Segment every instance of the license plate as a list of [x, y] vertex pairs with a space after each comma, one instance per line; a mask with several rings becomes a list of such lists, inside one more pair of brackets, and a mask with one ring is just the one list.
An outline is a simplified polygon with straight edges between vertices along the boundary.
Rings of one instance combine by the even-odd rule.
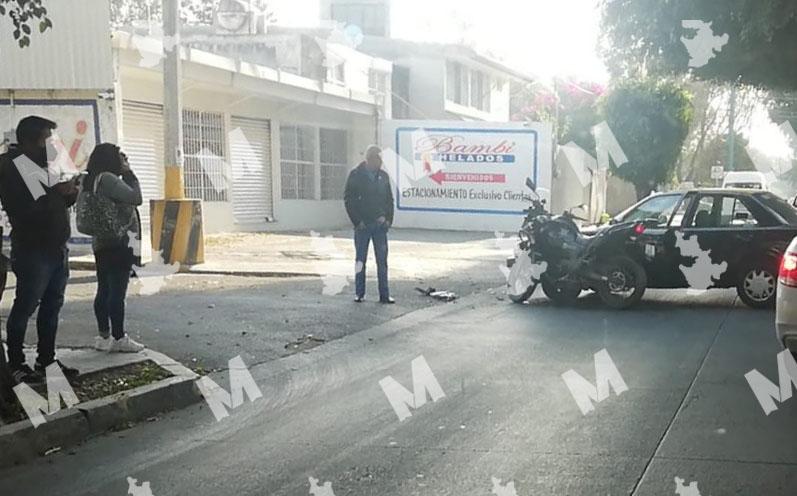
[[656, 245], [654, 244], [646, 244], [645, 247], [645, 253], [646, 257], [650, 258], [654, 258], [656, 254]]

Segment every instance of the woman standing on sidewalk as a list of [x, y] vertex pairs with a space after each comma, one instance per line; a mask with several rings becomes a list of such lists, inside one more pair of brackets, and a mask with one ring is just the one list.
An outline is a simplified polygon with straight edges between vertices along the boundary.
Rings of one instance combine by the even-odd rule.
[[102, 351], [136, 353], [145, 347], [131, 339], [124, 331], [125, 298], [133, 264], [139, 264], [138, 254], [133, 248], [140, 240], [140, 222], [137, 207], [142, 204], [142, 196], [138, 180], [129, 166], [126, 155], [115, 144], [105, 143], [97, 146], [91, 154], [87, 167], [87, 173], [81, 188], [81, 197], [78, 202], [78, 220], [82, 231], [92, 235], [92, 246], [95, 258], [97, 281], [97, 292], [94, 302], [94, 310], [98, 325], [99, 335], [95, 340], [95, 348]]

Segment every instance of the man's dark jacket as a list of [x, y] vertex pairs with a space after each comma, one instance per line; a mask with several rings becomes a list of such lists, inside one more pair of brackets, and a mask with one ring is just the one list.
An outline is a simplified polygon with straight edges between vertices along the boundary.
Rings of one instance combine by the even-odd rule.
[[[12, 248], [16, 250], [32, 250], [57, 251], [65, 246], [71, 234], [68, 207], [74, 203], [74, 198], [67, 199], [50, 187], [43, 185], [45, 194], [35, 201], [13, 161], [23, 153], [13, 145], [8, 152], [0, 156], [0, 201], [9, 218], [12, 228], [11, 234]], [[47, 164], [37, 162], [40, 167], [46, 168]]]
[[355, 227], [362, 222], [368, 225], [375, 224], [378, 217], [383, 217], [392, 225], [394, 214], [394, 202], [389, 175], [381, 169], [377, 171], [376, 179], [373, 179], [364, 162], [350, 172], [346, 184], [344, 198], [346, 210], [351, 221]]

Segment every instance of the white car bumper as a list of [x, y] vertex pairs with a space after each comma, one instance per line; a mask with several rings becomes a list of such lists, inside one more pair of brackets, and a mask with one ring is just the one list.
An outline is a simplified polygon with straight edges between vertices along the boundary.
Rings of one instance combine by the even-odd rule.
[[779, 283], [776, 310], [776, 327], [778, 339], [788, 348], [793, 352], [797, 352], [797, 288], [786, 286]]

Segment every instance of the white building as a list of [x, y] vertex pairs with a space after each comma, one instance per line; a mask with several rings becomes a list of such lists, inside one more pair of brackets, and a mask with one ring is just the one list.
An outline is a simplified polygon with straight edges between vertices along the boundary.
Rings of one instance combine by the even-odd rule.
[[[391, 63], [351, 51], [344, 46], [331, 46], [322, 42], [323, 50], [319, 50], [318, 38], [284, 32], [247, 40], [275, 56], [274, 65], [285, 62], [283, 68], [269, 67], [194, 48], [183, 49], [182, 85], [186, 197], [202, 199], [206, 232], [281, 230], [304, 230], [345, 226], [348, 222], [343, 205], [343, 188], [348, 171], [358, 162], [368, 144], [376, 140], [379, 119], [387, 112], [381, 90], [369, 87], [369, 74], [380, 74], [389, 79]], [[157, 59], [160, 43], [154, 38], [117, 31], [113, 43], [118, 72], [122, 143], [145, 186], [145, 198], [162, 197], [163, 179], [162, 154], [162, 73]], [[312, 68], [304, 57], [293, 57], [316, 49], [322, 56]], [[199, 36], [200, 41], [186, 44], [224, 45], [221, 41]], [[336, 64], [326, 64], [323, 51], [334, 51]], [[232, 52], [246, 43], [240, 41], [226, 45]]]
[[[388, 95], [392, 63], [355, 51], [323, 36], [276, 29], [267, 34], [260, 32], [235, 33], [229, 16], [224, 24], [230, 31], [186, 30], [181, 49], [185, 196], [203, 199], [204, 228], [207, 233], [239, 231], [329, 229], [348, 225], [342, 199], [344, 182], [349, 170], [359, 162], [367, 145], [377, 140], [380, 119], [390, 115]], [[25, 115], [38, 114], [57, 121], [59, 134], [78, 168], [83, 168], [95, 144], [116, 141], [128, 155], [142, 185], [145, 201], [162, 198], [164, 185], [162, 44], [157, 24], [150, 34], [137, 28], [111, 33], [107, 0], [75, 0], [68, 6], [56, 2], [48, 11], [55, 26], [82, 26], [78, 29], [55, 29], [33, 37], [30, 47], [21, 51], [8, 36], [0, 44], [7, 70], [0, 73], [0, 121], [8, 134]], [[147, 228], [149, 212], [146, 203], [140, 212]], [[80, 13], [94, 12], [87, 18]]]
[[393, 62], [392, 87], [392, 113], [394, 119], [506, 122], [510, 121], [510, 85], [512, 81], [527, 82], [533, 80], [530, 76], [476, 50], [460, 44], [429, 43], [395, 39], [390, 36], [391, 0], [321, 0], [321, 21], [332, 21], [357, 27], [363, 32], [363, 40], [357, 49]]

